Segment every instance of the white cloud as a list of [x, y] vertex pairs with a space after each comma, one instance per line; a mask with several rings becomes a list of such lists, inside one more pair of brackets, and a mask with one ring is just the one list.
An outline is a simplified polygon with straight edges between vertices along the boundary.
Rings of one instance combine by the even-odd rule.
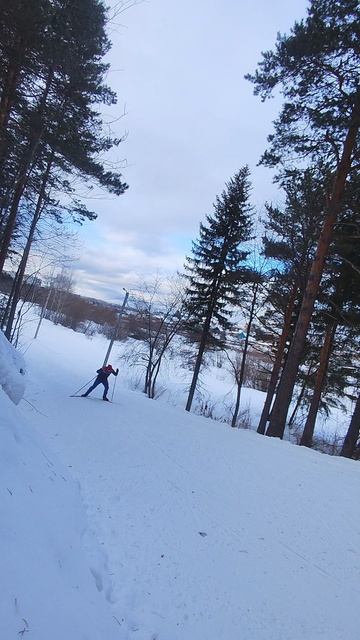
[[121, 288], [137, 289], [145, 279], [152, 279], [159, 273], [168, 274], [182, 268], [184, 257], [183, 253], [177, 251], [163, 238], [159, 238], [157, 244], [151, 247], [147, 245], [145, 237], [137, 237], [135, 233], [116, 231], [111, 234], [107, 231], [98, 236], [96, 250], [88, 247], [75, 266], [74, 273], [78, 289], [86, 296], [105, 298], [110, 301], [117, 301], [123, 296]]
[[78, 290], [89, 295], [114, 299], [121, 288], [141, 281], [146, 274], [180, 269], [193, 238], [197, 237], [199, 221], [212, 210], [212, 203], [228, 179], [244, 164], [248, 164], [252, 173], [253, 190], [252, 201], [261, 208], [265, 199], [277, 198], [269, 170], [256, 167], [279, 106], [276, 100], [263, 104], [252, 92], [252, 85], [243, 79], [245, 73], [254, 71], [263, 51], [274, 46], [277, 31], [288, 31], [294, 22], [305, 15], [306, 0], [258, 0], [257, 4], [228, 0], [221, 2], [184, 0], [180, 3], [169, 0], [152, 0], [141, 4], [122, 15], [121, 20], [127, 27], [111, 24], [112, 51], [109, 56], [111, 67], [107, 82], [118, 92], [119, 106], [104, 113], [109, 122], [121, 114], [126, 103], [127, 116], [112, 125], [117, 135], [122, 135], [124, 128], [129, 130], [129, 137], [110, 158], [118, 162], [126, 156], [129, 165], [122, 173], [131, 188], [119, 198], [105, 197], [89, 203], [98, 213], [98, 220], [80, 233], [85, 248], [76, 271]]

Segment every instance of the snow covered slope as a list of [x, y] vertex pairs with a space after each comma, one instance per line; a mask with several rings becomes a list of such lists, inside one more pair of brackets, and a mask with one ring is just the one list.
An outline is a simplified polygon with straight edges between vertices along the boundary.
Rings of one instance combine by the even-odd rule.
[[[37, 640], [94, 640], [119, 640], [119, 627], [112, 615], [111, 607], [106, 598], [110, 599], [110, 593], [99, 593], [97, 578], [105, 567], [97, 542], [87, 529], [86, 518], [77, 483], [45, 444], [43, 436], [37, 437], [26, 416], [10, 399], [20, 400], [19, 395], [24, 388], [19, 378], [19, 367], [23, 362], [1, 335], [0, 368], [8, 395], [0, 388], [0, 602], [0, 640], [9, 640], [21, 637]], [[91, 549], [91, 555], [85, 548]]]
[[0, 332], [0, 386], [12, 401], [13, 403], [18, 404], [23, 396], [25, 388], [25, 383], [24, 379], [25, 373], [25, 364], [24, 360], [18, 351], [15, 350], [5, 337], [1, 330]]
[[[88, 399], [68, 397], [90, 379], [101, 364], [107, 345], [100, 337], [90, 341], [82, 335], [45, 323], [40, 336], [31, 345], [26, 355], [31, 383], [26, 396], [44, 415], [27, 405], [23, 408], [47, 449], [53, 451], [80, 484], [92, 535], [97, 537], [108, 559], [108, 569], [97, 565], [94, 573], [99, 588], [112, 580], [112, 614], [119, 636], [103, 633], [102, 640], [115, 637], [140, 640], [359, 640], [358, 613], [360, 605], [360, 516], [358, 504], [360, 489], [360, 466], [358, 462], [333, 458], [247, 431], [233, 430], [221, 423], [198, 417], [126, 390], [121, 365], [114, 351], [111, 364], [121, 366], [113, 404], [102, 403], [99, 389]], [[73, 517], [76, 523], [80, 506], [74, 506], [73, 497], [63, 494], [63, 504], [69, 504], [69, 517], [56, 524], [65, 540]], [[32, 519], [32, 537], [37, 529], [46, 531], [55, 513], [52, 509], [42, 524], [27, 510], [26, 519]], [[60, 559], [67, 572], [80, 568], [68, 545]], [[48, 629], [56, 626], [59, 611], [66, 617], [67, 605], [57, 600], [57, 611], [49, 611]], [[85, 614], [91, 585], [86, 583], [81, 601], [81, 619], [94, 615], [91, 606]], [[69, 599], [74, 596], [73, 582], [66, 572]], [[26, 612], [41, 606], [35, 593]], [[77, 640], [83, 636], [70, 630], [62, 638]], [[7, 589], [9, 602], [14, 601], [15, 585]], [[51, 547], [55, 558], [59, 555], [56, 541]], [[46, 635], [34, 634], [36, 640], [45, 640]], [[95, 632], [85, 637], [96, 638]]]

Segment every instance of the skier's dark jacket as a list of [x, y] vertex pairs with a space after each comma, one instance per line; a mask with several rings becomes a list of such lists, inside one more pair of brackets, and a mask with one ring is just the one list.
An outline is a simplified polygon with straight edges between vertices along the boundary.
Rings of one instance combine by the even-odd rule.
[[104, 383], [108, 378], [110, 374], [112, 374], [116, 376], [118, 375], [118, 368], [115, 372], [112, 367], [110, 368], [107, 366], [101, 368], [97, 370], [97, 374], [96, 382], [99, 382]]

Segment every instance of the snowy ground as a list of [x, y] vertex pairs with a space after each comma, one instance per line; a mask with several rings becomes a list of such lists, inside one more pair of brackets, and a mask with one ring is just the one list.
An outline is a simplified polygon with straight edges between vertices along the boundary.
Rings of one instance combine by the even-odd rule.
[[[40, 522], [28, 507], [24, 527], [20, 512], [16, 512], [18, 544], [23, 542], [23, 531], [31, 531], [28, 553], [19, 555], [29, 570], [26, 586], [36, 585], [18, 619], [25, 618], [29, 625], [23, 635], [31, 640], [81, 640], [267, 640], [357, 640], [360, 599], [360, 516], [358, 506], [360, 467], [357, 462], [330, 457], [246, 431], [230, 429], [227, 425], [186, 413], [183, 409], [145, 398], [141, 393], [128, 390], [117, 352], [111, 357], [112, 364], [121, 368], [112, 405], [103, 403], [95, 391], [91, 399], [68, 397], [91, 377], [102, 361], [106, 344], [100, 337], [90, 341], [82, 335], [45, 322], [37, 340], [30, 343], [26, 354], [28, 386], [24, 396], [36, 409], [22, 400], [21, 413], [37, 434], [30, 444], [52, 453], [58, 482], [62, 464], [64, 478], [77, 482], [87, 511], [88, 527], [81, 548], [71, 549], [61, 560], [77, 574], [62, 585], [68, 599], [59, 597], [60, 589], [49, 595], [45, 567], [38, 568], [34, 547], [37, 528], [51, 551], [61, 543], [43, 534], [52, 528], [47, 520]], [[59, 494], [57, 505], [47, 505], [49, 521], [55, 521], [59, 537], [67, 538], [70, 527], [81, 528], [81, 505], [76, 503], [73, 490]], [[1, 612], [8, 625], [0, 637], [6, 640], [17, 637], [21, 627], [10, 626], [15, 614], [6, 609], [16, 591], [16, 578], [24, 577], [20, 569], [13, 576], [8, 558], [1, 573], [7, 597], [3, 596]], [[44, 625], [35, 633], [28, 618], [41, 607], [44, 611]], [[8, 474], [22, 475], [21, 464], [9, 461]], [[80, 614], [75, 620], [69, 601], [78, 597]], [[70, 618], [65, 630], [61, 629], [70, 611]], [[62, 567], [58, 568], [58, 580], [63, 580]], [[23, 425], [16, 425], [16, 432], [22, 434]], [[99, 554], [96, 539], [104, 552]], [[27, 451], [27, 435], [22, 436]]]

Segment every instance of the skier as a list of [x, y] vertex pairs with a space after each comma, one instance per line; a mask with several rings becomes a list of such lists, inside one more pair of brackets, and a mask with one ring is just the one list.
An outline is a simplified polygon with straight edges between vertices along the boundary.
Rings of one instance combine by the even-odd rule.
[[103, 384], [104, 387], [103, 398], [104, 401], [109, 401], [107, 397], [107, 393], [109, 388], [108, 378], [110, 374], [117, 376], [119, 371], [117, 367], [116, 371], [111, 367], [113, 366], [109, 364], [97, 370], [97, 376], [94, 382], [90, 387], [85, 393], [80, 396], [83, 397], [87, 397], [99, 384]]

